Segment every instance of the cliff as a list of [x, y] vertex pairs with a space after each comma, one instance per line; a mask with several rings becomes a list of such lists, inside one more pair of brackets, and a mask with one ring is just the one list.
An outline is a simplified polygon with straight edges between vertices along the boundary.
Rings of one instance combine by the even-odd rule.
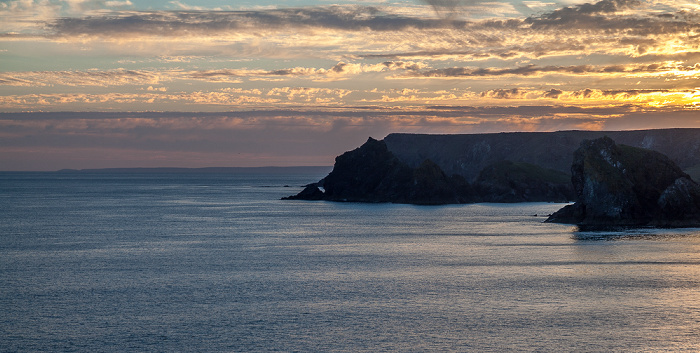
[[700, 187], [670, 159], [659, 152], [617, 144], [609, 136], [593, 140], [584, 141], [573, 155], [572, 172], [572, 181], [577, 197], [576, 203], [565, 207], [548, 218], [546, 222], [570, 223], [579, 225], [583, 229], [602, 229], [614, 227], [635, 227], [642, 226], [675, 227], [700, 226]]
[[[320, 200], [351, 202], [386, 202], [420, 204], [446, 204], [484, 202], [566, 201], [574, 198], [568, 175], [561, 172], [525, 163], [516, 163], [508, 161], [501, 161], [485, 168], [474, 183], [467, 182], [465, 178], [456, 174], [448, 175], [433, 161], [426, 159], [416, 167], [412, 167], [398, 159], [387, 147], [385, 142], [369, 138], [365, 144], [336, 158], [333, 170], [322, 182], [308, 185], [301, 193], [283, 199]], [[325, 190], [320, 189], [320, 183]]]
[[384, 142], [369, 138], [365, 144], [336, 158], [333, 170], [322, 182], [325, 191], [321, 191], [317, 184], [311, 184], [298, 194], [284, 199], [322, 200], [352, 202], [386, 202], [420, 204], [443, 204], [475, 202], [475, 194], [465, 180], [458, 176], [448, 176], [433, 162], [426, 160], [415, 168], [409, 167], [388, 150]]
[[566, 202], [575, 198], [575, 194], [568, 174], [556, 170], [544, 168], [536, 165], [523, 162], [514, 162], [507, 160], [502, 160], [486, 167], [482, 170], [473, 185], [483, 200], [490, 202]]
[[570, 180], [574, 152], [583, 140], [599, 138], [608, 135], [626, 145], [648, 148], [666, 154], [683, 169], [695, 170], [700, 168], [700, 129], [665, 129], [653, 130], [602, 132], [595, 131], [527, 132], [490, 134], [443, 135], [390, 134], [383, 140], [370, 139], [362, 146], [337, 157], [333, 170], [321, 183], [310, 186], [302, 192], [286, 199], [433, 204], [477, 202], [519, 202], [540, 201], [561, 202], [573, 200], [577, 197]]
[[416, 167], [427, 159], [433, 161], [448, 175], [461, 175], [470, 182], [474, 182], [484, 168], [504, 160], [527, 163], [569, 174], [574, 152], [583, 140], [591, 140], [606, 136], [621, 144], [654, 150], [666, 155], [684, 170], [700, 165], [700, 129], [659, 129], [655, 130], [620, 131], [569, 131], [547, 132], [524, 132], [481, 134], [434, 135], [420, 134], [390, 134], [384, 138], [387, 148], [401, 161], [412, 167]]

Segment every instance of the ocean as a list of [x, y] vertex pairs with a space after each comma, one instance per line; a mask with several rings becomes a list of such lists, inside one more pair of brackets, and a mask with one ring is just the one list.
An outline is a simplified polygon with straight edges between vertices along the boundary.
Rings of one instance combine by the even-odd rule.
[[217, 173], [36, 173], [0, 172], [0, 352], [438, 352], [615, 352], [700, 351], [700, 229], [653, 230], [647, 229], [616, 232], [578, 232], [574, 226], [542, 223], [546, 216], [564, 205], [544, 203], [427, 206], [279, 200], [325, 175], [316, 173], [235, 174]]

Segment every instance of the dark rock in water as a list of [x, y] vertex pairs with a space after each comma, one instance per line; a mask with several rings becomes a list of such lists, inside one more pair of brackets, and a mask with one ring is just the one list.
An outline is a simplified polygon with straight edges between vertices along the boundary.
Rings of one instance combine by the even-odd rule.
[[332, 171], [323, 181], [325, 193], [320, 191], [316, 186], [310, 185], [300, 193], [286, 199], [300, 199], [315, 200], [320, 199], [332, 201], [361, 202], [386, 202], [420, 204], [441, 204], [473, 202], [474, 198], [468, 183], [461, 176], [449, 177], [433, 162], [426, 160], [416, 168], [412, 168], [397, 159], [387, 148], [384, 142], [369, 138], [365, 144], [355, 150], [347, 152], [337, 157]]
[[324, 200], [324, 193], [320, 190], [316, 184], [311, 184], [307, 186], [299, 194], [282, 198], [284, 200]]
[[571, 168], [572, 174], [572, 181], [577, 197], [576, 203], [565, 207], [548, 218], [546, 222], [569, 223], [576, 224], [585, 229], [646, 226], [669, 227], [681, 227], [700, 226], [700, 186], [667, 157], [659, 152], [617, 144], [607, 136], [598, 139], [584, 141], [574, 153], [574, 160]]
[[[429, 135], [391, 134], [380, 141], [370, 138], [361, 147], [338, 156], [333, 170], [326, 178], [314, 184], [318, 189], [311, 188], [293, 197], [300, 199], [319, 199], [337, 201], [436, 204], [482, 202], [560, 202], [578, 199], [583, 187], [575, 190], [571, 182], [572, 156], [583, 140], [601, 138], [607, 134], [627, 145], [647, 148], [667, 154], [681, 167], [690, 170], [700, 170], [700, 129], [664, 129], [652, 130], [606, 132], [596, 131], [576, 131], [455, 135]], [[610, 182], [615, 191], [597, 202], [619, 206], [628, 200], [637, 199], [634, 207], [625, 209], [619, 216], [623, 219], [657, 218], [655, 213], [660, 207], [666, 212], [687, 214], [691, 219], [696, 212], [679, 208], [688, 206], [683, 195], [695, 189], [689, 176], [683, 175], [689, 182], [676, 181], [676, 175], [661, 177], [664, 188], [660, 190], [646, 190], [645, 183], [654, 181], [651, 175], [628, 175], [623, 175], [631, 180]], [[594, 212], [588, 211], [580, 204], [568, 208], [570, 223], [576, 223], [585, 218], [607, 218]], [[622, 145], [615, 145], [615, 150], [627, 151], [631, 159], [636, 149]], [[594, 190], [596, 186], [591, 184], [587, 190]], [[672, 182], [676, 186], [666, 191]], [[650, 210], [650, 204], [659, 204]], [[629, 185], [640, 182], [635, 188]]]
[[566, 202], [575, 199], [575, 192], [571, 185], [570, 177], [565, 173], [556, 170], [543, 168], [539, 166], [523, 162], [513, 162], [505, 160], [491, 164], [483, 169], [476, 180], [475, 185], [485, 202]]
[[392, 201], [400, 197], [410, 185], [412, 172], [411, 168], [397, 159], [386, 147], [384, 142], [369, 138], [365, 144], [358, 148], [336, 157], [334, 168], [324, 181], [325, 195], [325, 200], [342, 201], [369, 202], [387, 202]]

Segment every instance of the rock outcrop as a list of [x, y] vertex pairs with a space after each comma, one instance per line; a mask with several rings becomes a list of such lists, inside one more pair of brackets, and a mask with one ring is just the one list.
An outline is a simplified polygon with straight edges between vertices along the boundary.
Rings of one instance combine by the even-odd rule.
[[439, 135], [427, 134], [410, 134], [398, 133], [390, 134], [383, 139], [389, 150], [401, 161], [414, 168], [420, 165], [424, 160], [429, 159], [434, 162], [448, 175], [458, 174], [464, 177], [468, 182], [473, 183], [484, 168], [504, 160], [527, 163], [569, 174], [574, 152], [583, 140], [592, 140], [606, 136], [621, 144], [655, 150], [667, 156], [685, 171], [695, 167], [700, 168], [700, 129], [655, 129], [653, 130], [618, 131], [568, 131], [546, 132], [525, 132]]
[[616, 144], [611, 138], [604, 137], [594, 140], [584, 141], [574, 153], [571, 169], [573, 186], [577, 197], [575, 204], [567, 206], [550, 216], [546, 222], [578, 224], [581, 229], [603, 229], [621, 227], [653, 226], [658, 227], [679, 227], [700, 226], [700, 187], [670, 159], [661, 153], [645, 149]]
[[356, 149], [336, 157], [334, 167], [330, 174], [324, 179], [325, 199], [335, 201], [370, 202], [387, 202], [401, 197], [412, 182], [412, 169], [397, 159], [386, 147], [384, 142], [369, 138], [366, 143]]
[[575, 198], [569, 175], [562, 172], [523, 162], [515, 162], [504, 160], [488, 166], [481, 171], [474, 185], [483, 200], [490, 202], [566, 202]]
[[[369, 139], [363, 146], [337, 157], [333, 170], [324, 180], [287, 199], [430, 204], [485, 202], [561, 202], [574, 200], [577, 196], [571, 182], [572, 156], [583, 140], [600, 138], [607, 135], [627, 146], [642, 147], [667, 154], [674, 163], [686, 170], [700, 170], [700, 129], [663, 129], [659, 130], [621, 131], [606, 132], [594, 131], [526, 132], [490, 134], [446, 135], [392, 134], [381, 140]], [[693, 192], [694, 184], [688, 175], [684, 175], [688, 182], [671, 180], [675, 186], [664, 193], [660, 201], [667, 210], [683, 204], [684, 192]], [[629, 149], [621, 144], [618, 149]], [[694, 211], [682, 211], [690, 214]]]
[[503, 161], [486, 168], [475, 183], [470, 183], [460, 175], [448, 175], [435, 163], [429, 159], [424, 160], [421, 164], [414, 168], [399, 160], [387, 147], [385, 142], [370, 138], [361, 147], [337, 157], [332, 172], [322, 180], [324, 191], [320, 190], [319, 183], [309, 185], [297, 195], [289, 196], [284, 199], [319, 200], [354, 202], [387, 202], [431, 205], [482, 202], [514, 202], [553, 201], [564, 202], [573, 199], [573, 193], [568, 176], [560, 172], [525, 163], [517, 163]]
[[298, 194], [284, 199], [321, 200], [351, 202], [386, 202], [420, 204], [446, 204], [475, 202], [474, 193], [464, 178], [457, 176], [448, 176], [433, 162], [426, 160], [416, 168], [412, 168], [397, 159], [387, 148], [384, 142], [370, 138], [361, 147], [337, 157], [332, 171], [322, 182], [325, 191], [321, 191], [317, 184], [311, 184]]

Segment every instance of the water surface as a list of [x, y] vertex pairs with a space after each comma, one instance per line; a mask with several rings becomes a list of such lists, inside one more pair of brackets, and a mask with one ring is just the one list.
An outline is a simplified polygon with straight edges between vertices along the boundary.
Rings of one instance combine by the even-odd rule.
[[583, 233], [570, 226], [542, 223], [545, 216], [563, 205], [546, 203], [427, 206], [287, 201], [278, 198], [300, 192], [301, 186], [323, 175], [253, 175], [0, 173], [0, 351], [334, 351], [338, 352], [427, 351], [700, 351], [700, 230], [645, 230], [610, 233]]

